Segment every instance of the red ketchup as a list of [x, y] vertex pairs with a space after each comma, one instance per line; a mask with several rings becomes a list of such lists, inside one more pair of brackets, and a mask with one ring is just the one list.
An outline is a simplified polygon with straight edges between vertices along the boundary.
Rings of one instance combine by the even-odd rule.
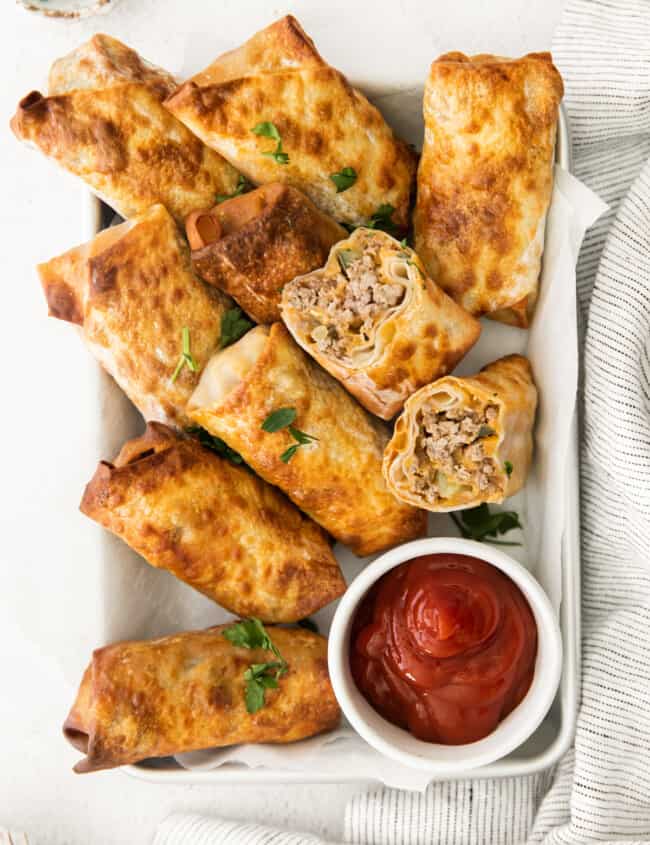
[[517, 585], [497, 568], [474, 557], [451, 554], [436, 554], [415, 558], [391, 570], [376, 583], [363, 600], [353, 622], [350, 652], [352, 676], [363, 695], [383, 717], [422, 740], [451, 745], [470, 743], [486, 737], [521, 702], [532, 682], [537, 646], [537, 630], [532, 611]]

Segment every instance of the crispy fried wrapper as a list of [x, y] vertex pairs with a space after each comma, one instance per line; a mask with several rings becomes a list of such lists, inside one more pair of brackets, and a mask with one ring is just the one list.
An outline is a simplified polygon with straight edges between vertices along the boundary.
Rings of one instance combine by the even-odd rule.
[[[258, 326], [236, 343], [215, 355], [208, 364], [186, 410], [195, 422], [227, 442], [267, 481], [277, 486], [333, 536], [350, 547], [359, 556], [367, 555], [425, 534], [426, 513], [399, 502], [387, 489], [381, 474], [382, 455], [389, 438], [388, 426], [370, 416], [343, 388], [296, 345], [283, 325], [275, 322], [270, 328]], [[285, 408], [295, 408], [294, 432], [287, 427], [271, 433], [261, 427], [272, 412]], [[305, 434], [310, 441], [299, 446]]]
[[142, 213], [156, 203], [164, 204], [180, 224], [193, 209], [210, 206], [217, 194], [233, 192], [239, 175], [223, 158], [197, 138], [161, 104], [157, 90], [142, 82], [131, 82], [98, 89], [81, 89], [46, 97], [35, 90], [21, 100], [10, 125], [17, 138], [36, 148], [70, 172], [84, 180], [94, 193], [125, 218]]
[[346, 237], [346, 231], [333, 220], [322, 212], [303, 194], [294, 188], [275, 182], [222, 202], [208, 210], [196, 212], [187, 218], [186, 227], [194, 268], [203, 279], [231, 295], [255, 322], [266, 324], [280, 320], [280, 300], [283, 286], [295, 277], [322, 266], [333, 244]]
[[294, 339], [370, 411], [388, 421], [402, 409], [406, 399], [418, 388], [451, 371], [476, 341], [480, 333], [480, 324], [460, 307], [428, 278], [416, 253], [384, 232], [361, 228], [333, 248], [324, 268], [295, 279], [283, 289], [282, 317]]
[[[395, 137], [379, 111], [336, 70], [325, 62], [296, 19], [289, 15], [261, 31], [236, 50], [219, 57], [210, 66], [180, 87], [164, 104], [208, 145], [225, 157], [252, 182], [259, 184], [280, 181], [304, 191], [320, 208], [338, 220], [361, 225], [384, 203], [394, 206], [394, 223], [405, 227], [416, 163], [415, 154], [405, 143]], [[277, 151], [277, 139], [258, 135], [250, 131], [259, 123], [272, 123], [278, 131], [287, 162], [266, 154]], [[354, 184], [339, 193], [330, 175], [352, 167], [358, 175]]]
[[189, 249], [171, 216], [160, 204], [144, 214], [120, 225], [104, 230], [91, 241], [37, 266], [51, 316], [80, 325], [89, 348], [147, 420], [166, 422], [181, 426], [190, 425], [184, 409], [198, 381], [198, 375], [185, 363], [173, 379], [183, 348], [183, 329], [187, 327], [192, 359], [200, 369], [218, 347], [222, 315], [234, 304], [224, 293], [203, 283], [192, 269]]
[[404, 411], [397, 420], [393, 436], [385, 451], [383, 470], [388, 488], [404, 502], [432, 511], [443, 512], [477, 506], [482, 503], [499, 503], [516, 493], [525, 483], [533, 452], [532, 432], [537, 404], [537, 394], [529, 361], [521, 355], [510, 355], [488, 365], [476, 376], [463, 378], [448, 376], [420, 389], [407, 400]]
[[563, 82], [548, 53], [531, 54], [515, 60], [485, 54], [469, 58], [461, 53], [449, 53], [432, 63], [424, 94], [425, 139], [417, 177], [418, 187], [414, 224], [416, 249], [432, 277], [468, 312], [522, 327], [528, 327], [537, 299], [546, 219], [552, 191], [555, 144], [559, 104], [563, 94]]
[[109, 35], [97, 33], [86, 42], [65, 56], [55, 61], [51, 67], [48, 82], [48, 95], [59, 95], [73, 90], [92, 89], [99, 89], [130, 82], [139, 82], [144, 84], [162, 101], [179, 86], [173, 75], [142, 58], [136, 51]]
[[202, 631], [185, 632], [155, 640], [121, 642], [96, 650], [84, 675], [75, 702], [62, 728], [69, 742], [86, 756], [73, 768], [76, 772], [85, 773], [188, 751], [246, 743], [290, 743], [335, 728], [341, 715], [327, 673], [327, 639], [303, 629], [266, 628], [289, 668], [279, 680], [277, 689], [266, 689], [266, 705], [252, 715], [246, 710], [244, 673], [251, 664], [276, 660], [272, 652], [234, 647], [223, 635], [224, 625]]
[[167, 570], [235, 614], [256, 617], [269, 622], [295, 622], [319, 610], [344, 592], [346, 586], [325, 532], [302, 513], [278, 491], [241, 465], [235, 465], [189, 438], [183, 436], [158, 423], [149, 423], [143, 436], [126, 443], [114, 463], [101, 462], [84, 493], [80, 507], [81, 511], [120, 537], [152, 565]]

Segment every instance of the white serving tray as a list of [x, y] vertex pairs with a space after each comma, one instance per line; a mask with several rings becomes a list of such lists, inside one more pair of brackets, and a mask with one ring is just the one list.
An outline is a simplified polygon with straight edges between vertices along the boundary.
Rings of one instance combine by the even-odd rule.
[[[577, 411], [573, 420], [566, 476], [566, 522], [562, 541], [560, 622], [563, 636], [564, 662], [560, 688], [550, 712], [532, 737], [508, 756], [494, 763], [455, 777], [489, 778], [531, 774], [547, 768], [557, 762], [572, 743], [576, 720], [580, 682], [580, 542], [579, 517], [578, 423]], [[231, 616], [165, 572], [154, 570], [118, 539], [98, 528], [104, 616], [104, 643], [124, 638], [152, 637], [176, 631], [218, 624]], [[237, 784], [346, 782], [359, 779], [346, 775], [345, 759], [342, 754], [340, 772], [319, 771], [317, 762], [306, 773], [275, 768], [250, 768], [241, 764], [228, 763], [211, 770], [185, 770], [172, 758], [150, 760], [123, 768], [132, 776], [152, 782], [190, 784], [230, 783]], [[98, 368], [98, 399], [97, 442], [101, 451], [97, 459], [111, 459], [125, 440], [140, 433], [143, 426], [140, 416], [113, 381]], [[422, 95], [421, 88], [385, 93], [375, 90], [372, 97], [400, 134], [408, 140], [421, 138], [422, 128], [418, 117]], [[115, 214], [91, 194], [86, 194], [86, 236], [91, 237], [110, 224]], [[565, 114], [561, 109], [556, 152], [557, 164], [570, 171], [570, 142]], [[355, 559], [350, 552], [337, 546], [339, 560], [348, 581], [367, 563]], [[437, 515], [431, 521], [430, 534], [443, 535], [451, 526]], [[337, 603], [335, 603], [314, 616], [325, 632]], [[153, 589], [158, 598], [152, 602], [146, 593]], [[526, 510], [518, 497], [513, 506]], [[491, 325], [484, 333], [497, 330]]]

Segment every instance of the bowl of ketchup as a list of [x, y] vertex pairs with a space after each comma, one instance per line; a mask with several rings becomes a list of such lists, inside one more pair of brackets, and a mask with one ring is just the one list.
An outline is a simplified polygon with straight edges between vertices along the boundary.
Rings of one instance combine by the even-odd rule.
[[336, 696], [349, 722], [368, 743], [380, 752], [407, 765], [443, 774], [459, 773], [495, 761], [521, 745], [539, 727], [555, 697], [562, 669], [562, 645], [557, 616], [541, 586], [521, 564], [493, 546], [457, 538], [428, 538], [399, 546], [375, 560], [352, 582], [337, 608], [329, 636], [329, 670]]

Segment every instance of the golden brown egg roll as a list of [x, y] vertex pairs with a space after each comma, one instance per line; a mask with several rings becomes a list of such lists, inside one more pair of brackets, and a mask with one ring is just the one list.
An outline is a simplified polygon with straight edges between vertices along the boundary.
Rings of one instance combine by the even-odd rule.
[[284, 288], [282, 300], [282, 317], [293, 338], [369, 410], [387, 421], [401, 410], [407, 397], [418, 388], [451, 371], [476, 341], [480, 333], [480, 325], [427, 277], [423, 266], [416, 253], [384, 232], [361, 228], [332, 249], [324, 268], [295, 279]]
[[183, 335], [186, 328], [192, 360], [198, 371], [219, 345], [221, 318], [233, 302], [220, 291], [203, 283], [192, 269], [189, 249], [171, 216], [162, 205], [157, 205], [126, 223], [104, 230], [91, 241], [38, 266], [39, 273], [51, 316], [80, 325], [87, 345], [147, 420], [170, 422], [180, 426], [189, 425], [184, 408], [198, 381], [198, 373], [184, 365], [173, 378], [183, 350]]
[[473, 377], [444, 377], [416, 392], [407, 401], [403, 412], [396, 422], [393, 436], [385, 451], [383, 470], [388, 488], [404, 502], [432, 511], [442, 512], [471, 507], [484, 503], [499, 503], [516, 493], [525, 483], [533, 452], [532, 432], [537, 404], [537, 394], [529, 361], [521, 355], [510, 355], [491, 363]]
[[47, 97], [35, 90], [21, 100], [10, 125], [17, 138], [37, 148], [64, 168], [83, 179], [94, 193], [125, 218], [144, 212], [153, 204], [163, 203], [180, 224], [193, 209], [211, 206], [217, 194], [231, 193], [236, 187], [238, 174], [224, 159], [197, 138], [161, 104], [154, 90], [142, 83], [126, 83], [101, 89], [79, 90]]
[[322, 266], [332, 245], [346, 236], [346, 231], [333, 220], [322, 212], [300, 191], [280, 183], [272, 183], [220, 203], [208, 211], [191, 214], [186, 223], [194, 268], [203, 279], [229, 294], [258, 324], [280, 321], [280, 303], [282, 287], [296, 276]]
[[167, 570], [235, 614], [256, 617], [269, 622], [295, 622], [317, 611], [344, 593], [345, 583], [325, 533], [278, 491], [246, 469], [218, 456], [195, 440], [183, 436], [158, 423], [149, 423], [143, 436], [127, 442], [113, 464], [102, 461], [86, 489], [80, 505], [81, 511], [120, 537], [152, 565]]
[[335, 728], [341, 715], [330, 683], [327, 666], [327, 639], [304, 629], [266, 628], [274, 643], [288, 664], [288, 672], [279, 679], [277, 689], [267, 689], [265, 706], [252, 715], [246, 709], [244, 672], [251, 664], [272, 661], [276, 655], [266, 650], [235, 647], [222, 635], [226, 625], [202, 631], [185, 632], [149, 641], [123, 641], [95, 650], [84, 675], [74, 704], [63, 726], [64, 736], [86, 756], [73, 769], [80, 774], [189, 751], [245, 743], [289, 743]]
[[[410, 192], [416, 166], [415, 155], [407, 145], [395, 137], [379, 111], [336, 70], [325, 62], [296, 19], [288, 15], [255, 35], [239, 49], [219, 57], [210, 66], [180, 87], [164, 104], [208, 145], [225, 157], [252, 182], [259, 184], [280, 181], [302, 190], [320, 208], [338, 220], [359, 225], [370, 218], [383, 203], [394, 207], [393, 220], [399, 227], [407, 224]], [[274, 124], [288, 161], [267, 154], [279, 151], [273, 138], [256, 135], [251, 129], [264, 122]], [[352, 167], [357, 181], [339, 193], [331, 175]]]
[[416, 248], [431, 276], [468, 312], [527, 328], [537, 299], [546, 217], [552, 190], [558, 107], [564, 91], [561, 76], [554, 66], [549, 53], [530, 54], [516, 61], [486, 54], [469, 58], [461, 53], [449, 53], [432, 63], [424, 94], [425, 139], [417, 176], [417, 203], [414, 220]]
[[[193, 420], [236, 450], [259, 475], [282, 490], [303, 510], [337, 539], [349, 546], [357, 555], [364, 556], [422, 535], [426, 527], [426, 513], [400, 503], [387, 489], [381, 474], [381, 461], [390, 433], [385, 424], [373, 418], [330, 376], [318, 367], [293, 341], [283, 325], [275, 322], [270, 328], [258, 326], [236, 343], [214, 356], [203, 371], [199, 384], [186, 409]], [[294, 408], [296, 436], [288, 427], [271, 434], [261, 428], [271, 413], [284, 408]], [[301, 432], [312, 438], [309, 442], [298, 446]]]
[[97, 33], [81, 46], [53, 63], [50, 70], [48, 84], [48, 95], [57, 95], [80, 89], [100, 89], [127, 82], [139, 82], [145, 84], [162, 101], [179, 86], [173, 75], [143, 59], [136, 51], [114, 38], [105, 34]]

